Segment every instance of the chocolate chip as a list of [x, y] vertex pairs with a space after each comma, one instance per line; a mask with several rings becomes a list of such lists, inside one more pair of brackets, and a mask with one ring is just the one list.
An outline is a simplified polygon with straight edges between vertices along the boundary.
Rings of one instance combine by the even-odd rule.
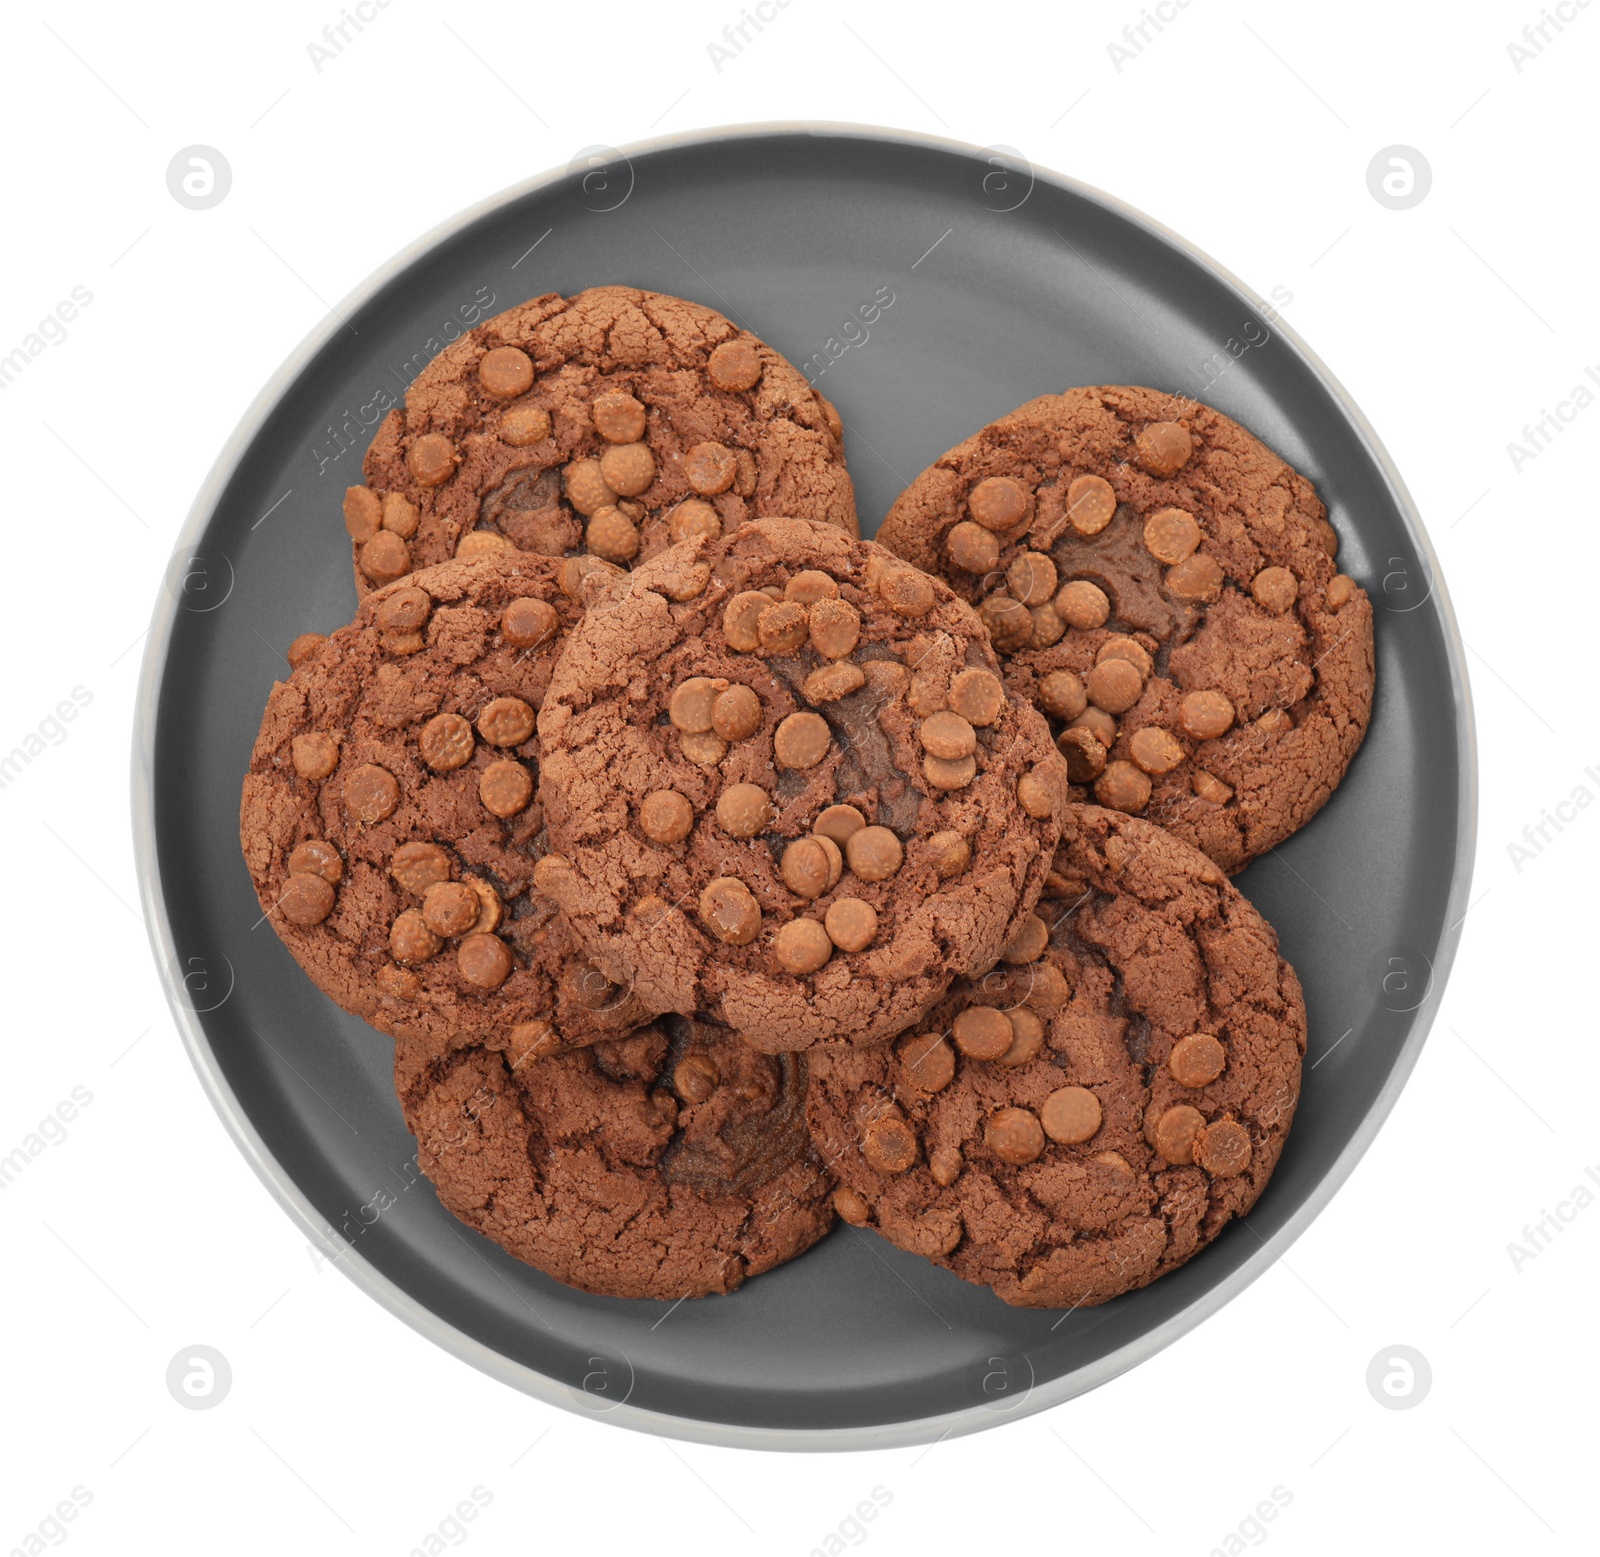
[[420, 510], [401, 493], [392, 492], [385, 495], [382, 507], [382, 527], [407, 540], [414, 534], [420, 523]]
[[1211, 774], [1202, 770], [1196, 770], [1192, 777], [1191, 784], [1196, 795], [1203, 800], [1218, 805], [1225, 805], [1232, 797], [1234, 789]]
[[725, 689], [719, 678], [695, 676], [680, 683], [671, 694], [668, 705], [668, 719], [678, 729], [686, 733], [704, 733], [713, 729], [715, 704], [718, 697]]
[[1152, 422], [1136, 437], [1134, 453], [1135, 459], [1149, 474], [1163, 477], [1173, 475], [1187, 463], [1193, 452], [1193, 439], [1189, 431], [1180, 422]]
[[1249, 1165], [1252, 1153], [1250, 1137], [1244, 1126], [1233, 1119], [1221, 1119], [1207, 1126], [1198, 1133], [1193, 1141], [1192, 1154], [1195, 1162], [1214, 1177], [1232, 1177], [1244, 1172]]
[[296, 636], [291, 642], [286, 653], [286, 659], [291, 668], [297, 668], [313, 657], [322, 644], [327, 641], [327, 634], [308, 632]]
[[1008, 1107], [997, 1110], [985, 1123], [985, 1144], [993, 1154], [1011, 1165], [1020, 1166], [1036, 1160], [1045, 1148], [1045, 1134], [1037, 1116], [1027, 1109], [1018, 1107]]
[[656, 466], [654, 456], [647, 443], [614, 444], [600, 455], [599, 466], [602, 479], [615, 492], [624, 497], [634, 497], [646, 491], [655, 479]]
[[1063, 585], [1056, 597], [1055, 608], [1059, 616], [1071, 626], [1080, 629], [1092, 629], [1103, 625], [1110, 615], [1110, 602], [1104, 591], [1088, 580], [1073, 580]]
[[1218, 598], [1223, 582], [1223, 571], [1217, 560], [1208, 553], [1196, 552], [1184, 561], [1169, 569], [1163, 580], [1165, 589], [1176, 598], [1191, 602], [1208, 602]]
[[441, 949], [442, 941], [427, 925], [418, 909], [408, 909], [399, 914], [391, 927], [389, 941], [391, 954], [397, 962], [406, 965], [416, 965], [428, 961]]
[[868, 1202], [856, 1191], [843, 1185], [833, 1191], [832, 1202], [839, 1217], [849, 1225], [862, 1226], [870, 1223], [871, 1211]]
[[952, 527], [945, 538], [946, 553], [954, 565], [972, 574], [984, 574], [995, 570], [999, 565], [1000, 545], [994, 534], [969, 520], [962, 520]]
[[450, 878], [450, 861], [445, 851], [437, 844], [410, 841], [396, 849], [389, 862], [389, 873], [402, 889], [419, 897], [424, 895], [430, 886]]
[[547, 410], [533, 405], [511, 407], [501, 415], [498, 430], [500, 439], [513, 447], [526, 447], [548, 438], [551, 428], [551, 420]]
[[955, 1053], [938, 1033], [924, 1033], [900, 1039], [895, 1050], [902, 1072], [911, 1086], [921, 1093], [932, 1094], [942, 1090], [954, 1077], [956, 1064]]
[[1186, 694], [1180, 703], [1179, 712], [1180, 723], [1185, 732], [1196, 740], [1218, 739], [1229, 730], [1234, 722], [1235, 712], [1231, 702], [1223, 693], [1213, 690], [1201, 690]]
[[432, 610], [432, 600], [425, 590], [414, 586], [407, 586], [385, 593], [380, 599], [374, 612], [374, 621], [379, 628], [387, 632], [406, 633], [414, 632], [425, 624]]
[[907, 567], [885, 569], [879, 579], [876, 592], [887, 607], [898, 615], [910, 618], [921, 618], [934, 608], [936, 594], [931, 579], [926, 575]]
[[1196, 1137], [1206, 1124], [1199, 1111], [1188, 1105], [1177, 1105], [1166, 1109], [1155, 1123], [1151, 1142], [1159, 1154], [1169, 1163], [1180, 1166], [1189, 1164], [1193, 1159], [1193, 1149]]
[[467, 561], [517, 549], [508, 537], [496, 531], [480, 529], [466, 533], [458, 543], [455, 554], [456, 558]]
[[355, 768], [346, 781], [344, 792], [345, 807], [355, 819], [365, 824], [375, 824], [388, 818], [398, 807], [400, 795], [398, 781], [385, 769], [372, 763]]
[[1093, 667], [1085, 678], [1085, 686], [1090, 702], [1107, 713], [1118, 714], [1125, 712], [1137, 703], [1143, 692], [1144, 679], [1136, 666], [1123, 659], [1109, 659]]
[[1054, 1091], [1046, 1099], [1040, 1111], [1040, 1118], [1044, 1132], [1052, 1139], [1063, 1144], [1080, 1144], [1089, 1140], [1100, 1128], [1103, 1116], [1101, 1104], [1093, 1092], [1081, 1086], [1069, 1086]]
[[289, 874], [277, 905], [284, 918], [298, 927], [310, 927], [325, 920], [333, 909], [336, 895], [334, 885], [320, 874], [302, 872]]
[[1006, 1051], [993, 1062], [1009, 1068], [1016, 1068], [1034, 1061], [1043, 1047], [1045, 1032], [1044, 1024], [1034, 1012], [1025, 1008], [1017, 1008], [1008, 1013], [1013, 1027], [1013, 1041]]
[[1168, 1071], [1180, 1085], [1191, 1088], [1203, 1087], [1216, 1079], [1224, 1070], [1226, 1055], [1223, 1046], [1213, 1034], [1200, 1033], [1187, 1036], [1174, 1045], [1168, 1059]]
[[959, 875], [967, 868], [971, 858], [971, 847], [968, 841], [958, 833], [951, 831], [942, 831], [931, 836], [925, 846], [936, 873], [943, 880]]
[[487, 766], [479, 777], [479, 797], [486, 810], [498, 818], [507, 819], [523, 811], [532, 799], [534, 787], [532, 776], [521, 763], [513, 760], [499, 760]]
[[774, 655], [787, 655], [796, 653], [807, 640], [809, 632], [809, 615], [804, 606], [792, 601], [768, 604], [757, 620], [757, 631], [761, 652]]
[[505, 607], [500, 624], [501, 634], [507, 644], [520, 649], [536, 647], [551, 637], [559, 628], [559, 618], [554, 608], [545, 601], [528, 597], [513, 600]]
[[707, 1101], [717, 1089], [721, 1079], [719, 1068], [711, 1054], [696, 1051], [686, 1054], [673, 1069], [673, 1088], [685, 1102], [694, 1105]]
[[646, 407], [636, 398], [626, 391], [615, 390], [602, 393], [592, 402], [591, 415], [595, 428], [608, 443], [625, 445], [635, 443], [645, 436], [647, 422]]
[[818, 653], [829, 659], [841, 659], [851, 654], [859, 643], [860, 629], [860, 616], [856, 607], [847, 601], [825, 598], [812, 606], [809, 615], [809, 631], [811, 643]]
[[903, 862], [903, 847], [897, 835], [888, 828], [880, 825], [870, 825], [862, 828], [850, 835], [845, 844], [845, 854], [851, 870], [861, 881], [874, 882], [888, 879], [900, 869]]
[[1037, 695], [1038, 704], [1048, 713], [1061, 719], [1072, 719], [1083, 713], [1088, 705], [1087, 692], [1080, 677], [1070, 670], [1057, 670], [1049, 673], [1040, 680]]
[[337, 849], [330, 843], [321, 839], [307, 839], [297, 845], [288, 856], [287, 869], [290, 874], [310, 874], [319, 876], [331, 884], [338, 884], [344, 875], [344, 862]]
[[942, 791], [954, 791], [965, 787], [972, 782], [976, 774], [976, 757], [969, 756], [958, 759], [944, 759], [928, 755], [923, 759], [923, 776], [932, 788]]
[[728, 392], [742, 392], [753, 388], [762, 375], [762, 363], [755, 343], [748, 338], [740, 337], [719, 344], [711, 353], [707, 362], [707, 374], [715, 387]]
[[970, 668], [958, 673], [950, 682], [948, 700], [950, 710], [973, 726], [988, 727], [1000, 718], [1006, 706], [1006, 692], [999, 678], [986, 669]]
[[828, 907], [824, 919], [826, 932], [833, 944], [841, 950], [850, 953], [860, 952], [872, 943], [877, 933], [878, 917], [876, 910], [864, 900], [841, 896]]
[[322, 732], [312, 733], [294, 737], [291, 743], [291, 759], [296, 772], [301, 778], [315, 782], [328, 777], [336, 768], [339, 757], [339, 744], [333, 736]]
[[719, 442], [707, 441], [698, 443], [689, 448], [683, 459], [683, 474], [690, 487], [703, 496], [714, 495], [728, 490], [733, 484], [737, 471], [737, 463], [733, 452]]
[[1033, 962], [1042, 956], [1048, 947], [1049, 931], [1043, 920], [1037, 914], [1028, 914], [1001, 952], [1001, 960], [1012, 965], [1020, 965]]
[[722, 522], [715, 508], [701, 499], [691, 498], [683, 501], [671, 510], [668, 520], [668, 535], [671, 542], [675, 543], [698, 536], [715, 540], [723, 533]]
[[475, 925], [480, 915], [480, 904], [476, 893], [461, 882], [445, 881], [429, 887], [424, 897], [421, 911], [424, 922], [435, 935], [446, 938], [462, 935]]
[[916, 1162], [919, 1152], [917, 1139], [912, 1129], [903, 1119], [889, 1118], [872, 1121], [863, 1132], [862, 1155], [870, 1166], [880, 1173], [897, 1175], [910, 1169]]
[[1278, 707], [1267, 710], [1255, 720], [1256, 728], [1266, 734], [1281, 734], [1293, 728], [1293, 719], [1285, 709]]
[[1069, 723], [1068, 728], [1088, 730], [1108, 751], [1115, 743], [1118, 733], [1118, 722], [1108, 713], [1100, 708], [1091, 706]]
[[837, 700], [859, 689], [865, 682], [865, 674], [860, 666], [849, 660], [839, 660], [819, 668], [808, 675], [802, 686], [802, 692], [807, 701], [815, 704]]
[[1291, 608], [1298, 596], [1299, 584], [1295, 576], [1289, 569], [1281, 567], [1268, 567], [1259, 572], [1252, 581], [1251, 589], [1254, 598], [1262, 607], [1280, 616]]
[[418, 737], [419, 750], [424, 761], [433, 772], [446, 772], [461, 768], [471, 759], [475, 746], [472, 726], [462, 715], [447, 712], [434, 716], [421, 730]]
[[971, 723], [958, 714], [947, 711], [935, 714], [923, 721], [919, 728], [919, 739], [923, 749], [934, 757], [950, 760], [956, 760], [972, 755], [976, 748], [976, 733]]
[[362, 573], [374, 585], [384, 585], [395, 581], [411, 571], [410, 553], [405, 541], [393, 532], [381, 529], [360, 547], [358, 563]]
[[1074, 529], [1081, 535], [1088, 536], [1096, 535], [1105, 529], [1115, 514], [1117, 503], [1114, 491], [1108, 482], [1100, 476], [1090, 474], [1077, 477], [1069, 484], [1067, 492], [1067, 516]]
[[654, 791], [646, 796], [639, 806], [640, 828], [650, 840], [662, 844], [679, 842], [687, 837], [693, 826], [694, 814], [692, 804], [680, 793], [671, 789]]
[[791, 891], [807, 899], [813, 899], [820, 896], [829, 889], [830, 860], [820, 839], [809, 837], [794, 840], [786, 846], [780, 862], [780, 875]]
[[733, 838], [746, 839], [754, 837], [771, 826], [774, 815], [774, 809], [770, 798], [765, 791], [753, 784], [739, 783], [730, 786], [722, 792], [717, 801], [716, 812], [719, 824]]
[[1038, 820], [1048, 820], [1058, 813], [1065, 799], [1056, 776], [1037, 768], [1019, 778], [1016, 788], [1017, 798], [1026, 814]]
[[932, 1150], [929, 1155], [929, 1172], [934, 1181], [942, 1187], [949, 1188], [959, 1179], [964, 1167], [964, 1161], [959, 1150], [947, 1147], [939, 1147]]
[[603, 507], [615, 505], [618, 495], [604, 477], [599, 459], [588, 458], [575, 461], [566, 466], [563, 475], [567, 499], [578, 512], [586, 517], [591, 516]]
[[827, 723], [820, 715], [810, 712], [797, 712], [786, 717], [778, 726], [774, 735], [774, 757], [779, 767], [795, 770], [807, 770], [822, 761], [831, 744], [831, 732]]
[[1152, 775], [1162, 775], [1171, 771], [1185, 760], [1186, 754], [1182, 745], [1167, 730], [1154, 726], [1146, 726], [1134, 732], [1129, 743], [1129, 753], [1135, 764], [1145, 772]]
[[475, 931], [487, 933], [495, 929], [501, 921], [504, 910], [499, 896], [487, 882], [475, 877], [464, 877], [462, 884], [468, 887], [476, 894], [479, 905], [479, 915], [473, 927]]
[[1340, 543], [1338, 533], [1325, 518], [1319, 518], [1313, 522], [1313, 529], [1317, 539], [1328, 557], [1333, 560], [1337, 555]]
[[364, 486], [353, 486], [346, 489], [343, 501], [343, 515], [346, 529], [355, 542], [364, 542], [371, 539], [381, 527], [382, 506], [379, 494]]
[[968, 495], [967, 507], [970, 518], [988, 530], [999, 532], [1015, 528], [1026, 516], [1029, 500], [1028, 491], [1015, 479], [1003, 476], [981, 479]]
[[1143, 677], [1148, 677], [1153, 671], [1153, 661], [1149, 652], [1135, 638], [1117, 633], [1103, 641], [1096, 650], [1095, 661], [1097, 665], [1111, 659], [1122, 659], [1133, 665]]
[[1357, 587], [1353, 579], [1343, 574], [1338, 574], [1328, 584], [1325, 597], [1328, 608], [1336, 613], [1354, 596]]
[[1057, 572], [1054, 562], [1047, 556], [1039, 552], [1024, 551], [1011, 563], [1006, 575], [1008, 590], [1012, 598], [1029, 607], [1042, 605], [1053, 597], [1057, 589]]
[[974, 1005], [966, 1008], [957, 1015], [952, 1025], [952, 1033], [956, 1046], [969, 1057], [978, 1060], [995, 1060], [1008, 1050], [1016, 1034], [1006, 1013], [994, 1007]]
[[439, 433], [427, 433], [419, 437], [411, 446], [406, 456], [407, 468], [417, 482], [426, 487], [435, 487], [448, 480], [455, 470], [458, 460], [457, 452], [449, 440]]
[[721, 762], [727, 751], [727, 742], [713, 732], [695, 733], [684, 732], [680, 737], [680, 750], [685, 759], [700, 766], [711, 767]]
[[847, 804], [835, 804], [827, 807], [817, 816], [812, 828], [813, 833], [832, 839], [836, 844], [843, 845], [856, 832], [866, 825], [865, 818], [859, 810]]
[[498, 989], [512, 972], [513, 963], [509, 950], [499, 937], [487, 934], [475, 933], [463, 938], [457, 949], [457, 967], [461, 977], [474, 986], [487, 990]]
[[1107, 759], [1107, 749], [1088, 729], [1070, 728], [1057, 737], [1057, 746], [1067, 763], [1069, 781], [1076, 784], [1088, 784], [1097, 779], [1104, 770]]
[[817, 971], [831, 958], [833, 944], [823, 926], [814, 919], [797, 918], [782, 926], [775, 934], [773, 944], [774, 955], [780, 967], [791, 974], [804, 975]]
[[630, 561], [638, 554], [641, 544], [638, 528], [628, 516], [615, 506], [607, 506], [599, 509], [590, 517], [585, 529], [585, 543], [591, 552], [610, 562], [620, 564]]
[[1108, 808], [1132, 814], [1140, 813], [1148, 804], [1152, 788], [1149, 776], [1133, 763], [1123, 760], [1110, 762], [1095, 783], [1095, 795], [1098, 802]]
[[1032, 616], [1027, 607], [1005, 595], [995, 593], [979, 604], [978, 615], [989, 633], [995, 648], [1001, 653], [1012, 653], [1031, 643], [1034, 625]]
[[713, 935], [726, 944], [740, 946], [750, 944], [760, 932], [761, 912], [756, 899], [745, 884], [735, 877], [715, 877], [702, 891], [698, 905], [700, 918]]
[[1153, 512], [1144, 523], [1143, 538], [1145, 548], [1157, 561], [1170, 565], [1180, 564], [1195, 551], [1202, 539], [1199, 525], [1192, 515], [1181, 509], [1168, 507]]
[[478, 373], [480, 383], [488, 393], [502, 399], [512, 399], [525, 393], [533, 385], [534, 367], [531, 359], [524, 351], [512, 346], [503, 346], [489, 350], [479, 362]]
[[1034, 649], [1050, 648], [1064, 636], [1067, 625], [1056, 611], [1052, 603], [1047, 603], [1031, 607], [1029, 611], [1032, 621], [1032, 631], [1027, 647]]
[[774, 604], [770, 597], [759, 591], [744, 591], [735, 595], [725, 608], [722, 621], [723, 636], [729, 647], [739, 652], [751, 653], [759, 650], [761, 641], [758, 628], [761, 615]]
[[784, 598], [809, 607], [823, 600], [837, 599], [839, 595], [838, 583], [828, 574], [819, 570], [809, 569], [795, 573], [784, 587]]
[[762, 707], [759, 697], [753, 689], [743, 684], [734, 684], [717, 693], [711, 705], [711, 728], [722, 738], [730, 742], [749, 738], [759, 729], [762, 721]]

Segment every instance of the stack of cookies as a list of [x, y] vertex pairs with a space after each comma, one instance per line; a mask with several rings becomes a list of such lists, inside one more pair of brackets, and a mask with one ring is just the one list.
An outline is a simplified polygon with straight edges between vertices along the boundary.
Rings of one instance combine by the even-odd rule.
[[839, 416], [777, 352], [711, 309], [613, 286], [534, 300], [481, 325], [434, 360], [382, 427], [344, 504], [360, 606], [350, 626], [297, 639], [269, 701], [242, 795], [242, 846], [264, 910], [299, 964], [330, 998], [394, 1039], [396, 1091], [423, 1169], [452, 1213], [542, 1271], [589, 1292], [670, 1300], [723, 1292], [802, 1253], [842, 1218], [1025, 1306], [1066, 1308], [1105, 1301], [1180, 1265], [1256, 1201], [1277, 1161], [1297, 1102], [1306, 1025], [1300, 989], [1271, 929], [1227, 878], [1311, 819], [1337, 784], [1365, 733], [1374, 676], [1368, 599], [1333, 563], [1337, 540], [1309, 483], [1213, 409], [1142, 388], [1080, 388], [1029, 402], [943, 455], [896, 500], [874, 543], [860, 539]]

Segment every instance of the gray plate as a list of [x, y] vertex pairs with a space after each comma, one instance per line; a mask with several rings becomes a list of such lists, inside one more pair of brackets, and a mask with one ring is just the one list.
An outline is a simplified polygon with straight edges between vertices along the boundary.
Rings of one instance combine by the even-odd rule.
[[[466, 212], [401, 255], [312, 333], [253, 406], [200, 493], [156, 610], [143, 676], [132, 788], [145, 909], [182, 1033], [210, 1097], [266, 1184], [349, 1275], [420, 1331], [495, 1376], [544, 1399], [653, 1432], [736, 1445], [829, 1449], [913, 1443], [1010, 1420], [1093, 1387], [1169, 1344], [1245, 1287], [1305, 1228], [1369, 1144], [1419, 1054], [1466, 907], [1475, 807], [1471, 714], [1461, 648], [1428, 543], [1405, 490], [1370, 429], [1320, 363], [1238, 283], [1173, 235], [1105, 196], [1001, 152], [846, 126], [765, 126], [596, 154]], [[870, 533], [900, 488], [947, 447], [1031, 395], [1096, 382], [1152, 384], [1205, 399], [1240, 420], [1314, 480], [1343, 539], [1341, 562], [1375, 598], [1380, 678], [1371, 732], [1348, 778], [1318, 819], [1238, 882], [1275, 925], [1305, 985], [1315, 1061], [1282, 1163], [1256, 1210], [1188, 1265], [1145, 1290], [1072, 1314], [1015, 1309], [871, 1235], [841, 1226], [813, 1251], [727, 1297], [670, 1305], [592, 1297], [561, 1287], [454, 1222], [420, 1178], [390, 1087], [390, 1043], [320, 996], [261, 919], [237, 843], [238, 794], [262, 708], [293, 635], [342, 625], [355, 606], [339, 505], [381, 412], [436, 350], [474, 320], [538, 294], [610, 282], [686, 294], [743, 321], [809, 371], [843, 414], [864, 529]], [[858, 310], [892, 294], [868, 326]]]

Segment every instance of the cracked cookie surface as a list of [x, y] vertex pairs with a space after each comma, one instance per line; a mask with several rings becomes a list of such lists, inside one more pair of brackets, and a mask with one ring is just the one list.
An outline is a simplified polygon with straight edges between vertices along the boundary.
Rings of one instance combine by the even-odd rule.
[[797, 514], [859, 533], [838, 413], [783, 356], [715, 311], [681, 298], [612, 285], [565, 297], [548, 293], [495, 316], [451, 344], [420, 373], [377, 432], [364, 460], [364, 486], [348, 489], [344, 504], [358, 591], [365, 593], [420, 567], [508, 548], [557, 557], [590, 554], [626, 568], [689, 534], [720, 534], [755, 516]]
[[1031, 400], [941, 456], [898, 497], [876, 538], [881, 545], [950, 582], [988, 625], [1010, 687], [1046, 712], [1072, 770], [1075, 797], [1148, 817], [1234, 872], [1305, 824], [1330, 797], [1366, 733], [1374, 684], [1373, 614], [1366, 594], [1332, 561], [1339, 542], [1310, 483], [1235, 422], [1207, 406], [1144, 387], [1080, 388]]
[[1269, 926], [1207, 857], [1147, 822], [1095, 806], [1075, 807], [1038, 914], [991, 974], [962, 984], [914, 1031], [887, 1048], [813, 1050], [807, 1118], [818, 1150], [841, 1184], [834, 1197], [840, 1215], [993, 1290], [1011, 1305], [1070, 1308], [1103, 1302], [1180, 1266], [1256, 1202], [1277, 1162], [1298, 1100], [1307, 1025], [1300, 987]]
[[510, 1053], [467, 1043], [443, 1056], [415, 1038], [397, 1042], [395, 1078], [406, 1122], [418, 1140], [418, 1162], [450, 1212], [515, 1255], [566, 1284], [603, 1295], [671, 1300], [726, 1292], [810, 1247], [832, 1225], [831, 1182], [808, 1140], [804, 1124], [805, 1056], [759, 1054], [726, 1031], [674, 1017], [568, 1054], [520, 1062]]
[[1040, 715], [1005, 692], [980, 623], [946, 586], [869, 544], [817, 523], [774, 519], [749, 523], [725, 539], [686, 541], [598, 594], [558, 661], [539, 722], [551, 855], [539, 865], [539, 886], [558, 902], [598, 965], [655, 1009], [715, 1018], [763, 1050], [793, 1050], [828, 1041], [879, 1043], [928, 1010], [954, 978], [988, 967], [1036, 902], [1058, 833], [1068, 778]]

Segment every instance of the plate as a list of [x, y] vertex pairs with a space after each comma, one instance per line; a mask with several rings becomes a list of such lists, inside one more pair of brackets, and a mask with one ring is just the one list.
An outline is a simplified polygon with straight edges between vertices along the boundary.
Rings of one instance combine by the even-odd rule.
[[[1360, 412], [1273, 309], [1172, 233], [1107, 197], [1009, 152], [849, 126], [780, 124], [584, 151], [570, 165], [485, 202], [415, 243], [331, 313], [263, 391], [205, 482], [159, 595], [141, 683], [134, 765], [134, 819], [147, 921], [184, 1040], [208, 1094], [257, 1172], [330, 1260], [416, 1329], [483, 1370], [539, 1398], [650, 1432], [724, 1444], [833, 1450], [918, 1443], [1014, 1420], [1100, 1384], [1183, 1335], [1270, 1266], [1324, 1205], [1370, 1143], [1420, 1052], [1466, 912], [1475, 817], [1472, 722], [1461, 646], [1430, 545], [1398, 476]], [[1314, 481], [1342, 538], [1341, 561], [1376, 603], [1379, 682], [1370, 733], [1346, 780], [1313, 823], [1238, 879], [1275, 927], [1304, 984], [1312, 1037], [1300, 1112], [1274, 1179], [1251, 1214], [1178, 1272], [1104, 1305], [1071, 1313], [1017, 1309], [869, 1233], [841, 1225], [809, 1253], [729, 1295], [673, 1305], [594, 1297], [562, 1287], [456, 1223], [421, 1177], [390, 1086], [390, 1041], [332, 1006], [299, 971], [261, 916], [237, 843], [238, 796], [263, 706], [294, 635], [341, 626], [356, 605], [339, 506], [377, 423], [435, 351], [480, 320], [537, 294], [619, 282], [689, 296], [747, 324], [805, 370], [840, 410], [866, 534], [905, 484], [946, 448], [1031, 396], [1085, 383], [1147, 383], [1208, 401], [1244, 424]]]

